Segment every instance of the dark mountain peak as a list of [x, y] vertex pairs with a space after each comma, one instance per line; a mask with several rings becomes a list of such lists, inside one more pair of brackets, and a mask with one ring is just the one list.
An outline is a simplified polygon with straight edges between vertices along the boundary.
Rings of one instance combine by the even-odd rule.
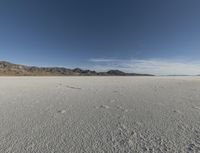
[[82, 71], [83, 70], [79, 68], [75, 68], [74, 70], [73, 68], [73, 72], [81, 73]]
[[114, 75], [123, 75], [127, 74], [119, 70], [109, 70], [108, 72], [107, 70], [107, 74]]

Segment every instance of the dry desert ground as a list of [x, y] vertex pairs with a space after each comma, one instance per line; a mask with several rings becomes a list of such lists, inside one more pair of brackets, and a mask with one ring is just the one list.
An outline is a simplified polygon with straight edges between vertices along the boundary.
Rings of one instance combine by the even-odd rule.
[[0, 153], [182, 153], [196, 153], [200, 152], [200, 77], [0, 77]]

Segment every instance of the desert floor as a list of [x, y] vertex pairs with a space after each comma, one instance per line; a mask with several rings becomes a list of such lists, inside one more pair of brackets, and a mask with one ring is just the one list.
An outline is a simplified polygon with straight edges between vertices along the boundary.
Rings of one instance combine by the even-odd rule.
[[160, 153], [164, 152], [175, 153], [184, 152], [192, 153], [200, 152], [200, 77], [101, 77], [0, 77], [0, 153], [100, 153], [135, 153], [154, 152]]

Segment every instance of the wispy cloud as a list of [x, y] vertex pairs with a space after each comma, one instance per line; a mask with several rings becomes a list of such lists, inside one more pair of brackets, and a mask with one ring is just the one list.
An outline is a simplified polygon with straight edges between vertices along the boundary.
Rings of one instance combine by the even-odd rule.
[[88, 61], [93, 62], [120, 62], [122, 60], [118, 59], [113, 59], [99, 58], [93, 58]]
[[118, 59], [100, 58], [94, 58], [89, 60], [89, 62], [93, 64], [92, 65], [90, 68], [94, 69], [98, 71], [104, 71], [112, 69], [118, 69], [127, 72], [143, 73], [147, 73], [159, 75], [195, 75], [200, 74], [200, 63], [198, 62], [193, 61], [173, 60], [150, 59], [141, 60], [137, 59], [131, 59], [127, 60], [123, 59]]

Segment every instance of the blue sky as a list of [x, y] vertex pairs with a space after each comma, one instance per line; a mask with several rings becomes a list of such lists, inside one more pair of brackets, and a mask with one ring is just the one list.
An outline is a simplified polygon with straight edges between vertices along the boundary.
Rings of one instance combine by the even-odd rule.
[[5, 60], [17, 63], [41, 66], [63, 66], [71, 68], [77, 67], [94, 69], [98, 71], [112, 69], [118, 69], [129, 72], [164, 74], [200, 74], [200, 15], [200, 0], [103, 0], [99, 1], [95, 0], [53, 0], [0, 0], [0, 60]]

